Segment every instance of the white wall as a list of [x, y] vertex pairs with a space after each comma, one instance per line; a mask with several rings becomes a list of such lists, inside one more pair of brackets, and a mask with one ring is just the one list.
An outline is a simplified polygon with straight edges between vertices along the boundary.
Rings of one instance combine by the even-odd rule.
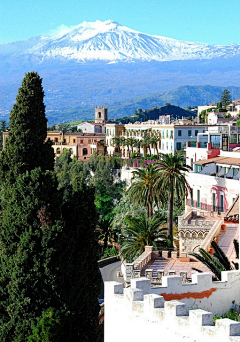
[[[226, 211], [233, 202], [233, 198], [236, 198], [239, 192], [239, 181], [234, 179], [229, 179], [218, 177], [206, 175], [199, 173], [190, 172], [190, 173], [186, 174], [186, 178], [190, 186], [193, 190], [193, 200], [197, 201], [197, 190], [200, 190], [200, 201], [208, 205], [212, 205], [212, 194], [214, 190], [216, 193], [216, 199], [218, 202], [219, 196], [219, 191], [223, 192], [224, 198], [224, 211]], [[216, 203], [216, 206], [219, 206], [219, 203]], [[190, 198], [190, 196], [187, 197]]]
[[[240, 323], [225, 319], [218, 320], [215, 327], [213, 327], [213, 316], [212, 312], [222, 312], [231, 308], [231, 303], [234, 298], [239, 303], [239, 288], [240, 272], [237, 271], [225, 272], [223, 277], [224, 281], [213, 283], [210, 274], [202, 274], [195, 277], [196, 284], [184, 285], [180, 283], [180, 277], [163, 277], [166, 286], [161, 289], [150, 287], [150, 280], [145, 278], [132, 281], [131, 287], [123, 289], [123, 285], [115, 282], [105, 282], [104, 323], [104, 342], [110, 342], [135, 341], [139, 342], [154, 341], [195, 342], [230, 342], [239, 341], [239, 339], [235, 340], [233, 336], [237, 334], [240, 339]], [[163, 291], [179, 297], [183, 294], [186, 296], [192, 293], [193, 298], [189, 298], [189, 303], [184, 303], [184, 299], [165, 300]], [[203, 296], [204, 300], [195, 300], [193, 292], [195, 293], [195, 297]], [[199, 308], [189, 311], [189, 309], [195, 307]], [[212, 295], [208, 294], [211, 289]]]

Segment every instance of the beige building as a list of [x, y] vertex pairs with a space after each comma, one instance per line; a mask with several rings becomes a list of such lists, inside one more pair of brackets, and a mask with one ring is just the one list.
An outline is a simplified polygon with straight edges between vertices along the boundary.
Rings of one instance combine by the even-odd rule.
[[[65, 150], [69, 150], [71, 153], [72, 159], [75, 155], [78, 159], [78, 160], [87, 161], [89, 160], [91, 155], [95, 152], [99, 154], [105, 154], [105, 134], [89, 133], [83, 134], [85, 133], [72, 133], [68, 132], [64, 134], [63, 132], [59, 131], [47, 131], [47, 140], [52, 141], [52, 146], [54, 150], [55, 157], [57, 157]], [[3, 148], [5, 147], [6, 139], [8, 135], [8, 132], [3, 132]]]

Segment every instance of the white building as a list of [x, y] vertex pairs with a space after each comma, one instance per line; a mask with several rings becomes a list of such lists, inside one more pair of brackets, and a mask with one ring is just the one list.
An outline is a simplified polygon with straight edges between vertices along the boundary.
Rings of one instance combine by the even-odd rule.
[[[117, 136], [122, 138], [122, 143], [119, 147], [123, 158], [129, 158], [133, 152], [139, 152], [141, 157], [142, 156], [147, 153], [153, 155], [160, 153], [174, 153], [176, 151], [185, 149], [187, 142], [196, 142], [198, 133], [204, 133], [207, 129], [208, 125], [196, 124], [164, 123], [160, 123], [159, 121], [149, 120], [150, 121], [139, 123], [141, 122], [129, 123], [121, 126], [121, 131], [118, 130], [118, 135], [115, 134], [117, 128], [112, 126], [114, 124], [106, 124], [106, 136], [107, 150], [109, 154], [113, 154], [115, 147], [112, 139]], [[137, 141], [141, 142], [148, 137], [150, 138], [154, 137], [158, 139], [156, 142], [144, 147], [141, 143], [139, 146], [133, 144], [133, 141]]]
[[83, 134], [84, 133], [102, 133], [102, 124], [100, 123], [87, 122], [83, 122], [83, 123], [77, 125], [77, 130], [81, 130]]

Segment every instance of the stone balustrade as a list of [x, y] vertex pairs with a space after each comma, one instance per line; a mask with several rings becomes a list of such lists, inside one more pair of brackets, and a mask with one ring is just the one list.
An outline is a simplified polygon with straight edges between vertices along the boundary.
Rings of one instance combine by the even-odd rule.
[[145, 246], [145, 251], [135, 260], [133, 264], [135, 270], [136, 269], [141, 269], [147, 262], [151, 260], [152, 256], [153, 248], [152, 246]]

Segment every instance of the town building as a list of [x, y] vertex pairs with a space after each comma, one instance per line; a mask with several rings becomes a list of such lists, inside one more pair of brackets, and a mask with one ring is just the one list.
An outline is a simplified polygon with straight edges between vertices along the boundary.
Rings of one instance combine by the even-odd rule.
[[77, 125], [77, 130], [83, 133], [102, 133], [102, 123], [85, 122], [84, 122]]
[[[124, 125], [106, 124], [106, 142], [108, 154], [112, 154], [117, 151], [120, 151], [122, 158], [129, 158], [133, 152], [138, 152], [140, 156], [142, 156], [147, 153], [152, 155], [160, 153], [175, 153], [175, 151], [183, 150], [186, 146], [186, 141], [196, 142], [198, 133], [202, 133], [206, 132], [208, 125], [195, 124], [191, 123], [184, 124], [181, 120], [174, 123], [170, 123], [170, 116], [164, 116], [165, 120], [163, 120], [161, 116], [158, 121], [150, 120], [146, 122], [141, 122], [129, 123]], [[122, 138], [122, 140], [118, 142], [115, 138], [116, 137]], [[144, 142], [146, 138], [150, 138], [145, 145]]]
[[[65, 150], [70, 150], [72, 158], [76, 156], [78, 160], [84, 161], [88, 161], [93, 153], [101, 154], [105, 154], [105, 134], [101, 133], [85, 133], [77, 132], [73, 133], [69, 132], [64, 133], [61, 131], [47, 131], [47, 140], [52, 141], [52, 148], [54, 149], [55, 157], [57, 157]], [[3, 132], [3, 149], [4, 149], [8, 132]]]

